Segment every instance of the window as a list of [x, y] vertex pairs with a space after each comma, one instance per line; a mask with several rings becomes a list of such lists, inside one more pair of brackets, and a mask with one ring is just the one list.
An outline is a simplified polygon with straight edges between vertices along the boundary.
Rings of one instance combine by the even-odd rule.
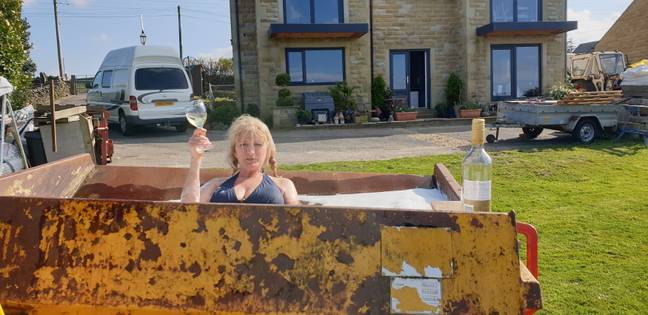
[[540, 85], [541, 79], [540, 45], [493, 45], [491, 48], [491, 94], [493, 100], [498, 100], [527, 97], [541, 96], [541, 89]]
[[181, 89], [188, 89], [188, 84], [183, 70], [178, 68], [142, 68], [135, 71], [135, 90], [158, 90]]
[[92, 88], [94, 89], [99, 87], [102, 79], [102, 72], [97, 72], [97, 74], [96, 74], [92, 84]]
[[284, 0], [284, 11], [285, 23], [294, 24], [335, 24], [343, 22], [342, 5], [342, 0]]
[[102, 84], [102, 88], [109, 88], [111, 87], [112, 75], [113, 70], [103, 71]]
[[286, 53], [287, 63], [287, 72], [290, 76], [292, 84], [330, 84], [344, 80], [344, 50], [340, 48], [332, 49], [327, 48], [323, 49], [287, 49]]
[[535, 22], [541, 20], [541, 0], [491, 0], [491, 22]]
[[623, 58], [620, 54], [600, 54], [600, 58], [602, 69], [605, 73], [605, 74], [610, 75], [619, 74], [624, 71], [625, 67]]

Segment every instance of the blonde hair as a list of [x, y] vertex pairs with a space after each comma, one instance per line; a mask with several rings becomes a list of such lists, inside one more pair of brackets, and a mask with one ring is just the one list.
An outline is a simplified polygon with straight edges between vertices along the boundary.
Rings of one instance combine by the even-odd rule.
[[238, 162], [235, 154], [236, 144], [239, 140], [247, 138], [256, 137], [264, 140], [267, 146], [266, 159], [263, 164], [263, 168], [269, 165], [273, 171], [273, 176], [277, 176], [276, 147], [269, 129], [266, 124], [257, 118], [246, 114], [239, 117], [233, 122], [228, 131], [229, 147], [229, 151], [227, 157], [228, 162], [234, 173], [238, 171]]

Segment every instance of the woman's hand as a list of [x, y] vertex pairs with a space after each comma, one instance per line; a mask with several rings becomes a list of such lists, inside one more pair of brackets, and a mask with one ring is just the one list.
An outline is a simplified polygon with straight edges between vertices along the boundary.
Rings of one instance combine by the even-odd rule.
[[211, 144], [210, 140], [206, 136], [206, 129], [202, 128], [196, 128], [192, 136], [188, 142], [190, 149], [191, 157], [195, 159], [202, 158], [206, 147], [210, 146]]

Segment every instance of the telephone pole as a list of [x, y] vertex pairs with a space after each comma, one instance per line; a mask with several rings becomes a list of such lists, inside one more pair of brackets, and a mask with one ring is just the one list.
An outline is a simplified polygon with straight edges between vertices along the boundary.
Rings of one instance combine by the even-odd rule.
[[179, 37], [179, 50], [180, 60], [184, 59], [183, 58], [182, 38], [181, 20], [180, 5], [177, 6], [178, 19]]
[[58, 58], [59, 72], [59, 76], [60, 80], [64, 80], [64, 67], [62, 53], [61, 54], [60, 34], [58, 16], [57, 4], [57, 0], [53, 0], [54, 9], [55, 27], [56, 36], [57, 48]]

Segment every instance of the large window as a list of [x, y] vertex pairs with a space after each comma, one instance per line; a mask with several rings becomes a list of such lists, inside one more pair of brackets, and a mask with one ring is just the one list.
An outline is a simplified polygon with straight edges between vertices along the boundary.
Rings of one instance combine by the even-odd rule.
[[189, 86], [183, 70], [178, 68], [141, 68], [136, 70], [135, 75], [135, 90], [158, 90], [181, 89], [187, 89]]
[[342, 5], [342, 0], [284, 0], [284, 11], [285, 23], [294, 24], [335, 24], [343, 22]]
[[493, 45], [491, 48], [491, 94], [493, 100], [499, 100], [516, 98], [540, 96], [541, 92], [540, 81], [541, 83], [541, 72], [540, 45]]
[[329, 48], [323, 49], [286, 49], [287, 67], [287, 72], [290, 76], [291, 84], [330, 84], [344, 80], [344, 50], [340, 48], [333, 49]]
[[535, 22], [541, 20], [541, 0], [491, 0], [491, 22]]

